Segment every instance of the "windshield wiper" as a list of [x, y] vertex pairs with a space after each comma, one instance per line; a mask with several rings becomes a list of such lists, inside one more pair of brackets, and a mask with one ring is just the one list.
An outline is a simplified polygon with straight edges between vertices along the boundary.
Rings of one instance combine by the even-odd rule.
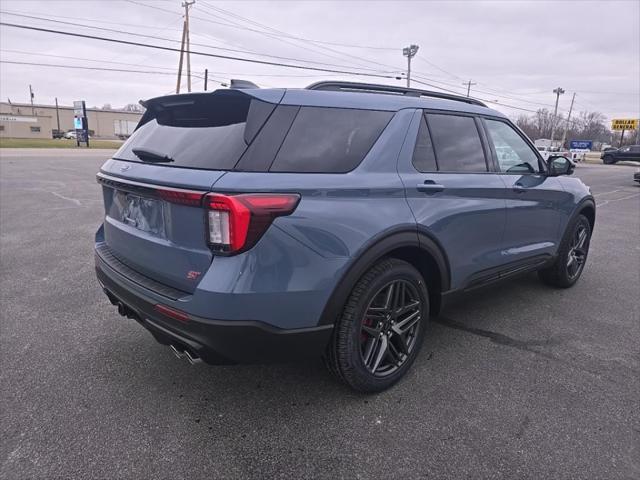
[[167, 155], [162, 153], [147, 149], [135, 148], [131, 151], [139, 158], [144, 162], [157, 163], [165, 163], [174, 162], [174, 159]]

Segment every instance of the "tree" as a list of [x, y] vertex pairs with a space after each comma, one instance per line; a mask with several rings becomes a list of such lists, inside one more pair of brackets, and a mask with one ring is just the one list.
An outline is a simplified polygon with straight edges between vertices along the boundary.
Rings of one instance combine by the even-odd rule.
[[[562, 114], [559, 114], [555, 120], [556, 124], [556, 140], [560, 139], [565, 128], [567, 128], [567, 142], [574, 139], [589, 140], [596, 142], [607, 143], [611, 141], [612, 134], [607, 125], [605, 116], [599, 112], [591, 112], [583, 111], [567, 122]], [[523, 114], [517, 117], [516, 124], [533, 140], [550, 137], [554, 119], [553, 113], [546, 109], [540, 109], [532, 115], [527, 115]]]
[[122, 110], [133, 112], [142, 113], [146, 110], [139, 104], [130, 103], [130, 104], [125, 105]]

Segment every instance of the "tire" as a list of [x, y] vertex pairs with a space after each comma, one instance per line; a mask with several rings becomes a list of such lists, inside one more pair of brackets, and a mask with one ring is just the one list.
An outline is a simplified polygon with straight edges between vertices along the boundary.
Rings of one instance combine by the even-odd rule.
[[615, 162], [612, 156], [608, 155], [606, 155], [605, 157], [604, 155], [603, 162], [605, 164], [614, 164]]
[[571, 223], [568, 227], [560, 246], [557, 257], [553, 265], [538, 272], [540, 279], [545, 283], [552, 286], [562, 288], [568, 288], [572, 286], [577, 282], [581, 275], [587, 260], [588, 253], [591, 235], [591, 227], [587, 218], [583, 215], [578, 215]]
[[410, 264], [399, 259], [390, 258], [379, 261], [362, 276], [353, 289], [334, 328], [334, 332], [325, 354], [325, 362], [331, 372], [356, 391], [369, 393], [380, 392], [392, 386], [406, 374], [419, 352], [423, 341], [429, 310], [428, 290], [421, 274]]

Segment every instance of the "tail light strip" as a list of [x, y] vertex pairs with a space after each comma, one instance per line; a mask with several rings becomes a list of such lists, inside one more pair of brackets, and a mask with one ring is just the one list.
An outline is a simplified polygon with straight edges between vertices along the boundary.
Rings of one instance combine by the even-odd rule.
[[207, 193], [200, 191], [158, 186], [129, 180], [124, 181], [98, 172], [97, 182], [108, 187], [136, 194], [160, 198], [171, 203], [196, 207], [204, 207], [207, 211], [206, 220], [208, 245], [217, 254], [230, 255], [245, 251], [253, 247], [277, 217], [291, 215], [300, 201], [300, 195], [293, 193], [260, 193], [238, 194]]

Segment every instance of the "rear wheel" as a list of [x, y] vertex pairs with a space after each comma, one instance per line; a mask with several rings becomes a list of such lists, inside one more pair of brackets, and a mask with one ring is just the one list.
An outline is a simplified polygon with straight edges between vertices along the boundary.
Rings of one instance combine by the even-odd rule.
[[325, 360], [331, 371], [355, 390], [363, 392], [378, 392], [392, 386], [406, 373], [420, 350], [429, 309], [427, 288], [421, 274], [407, 262], [396, 259], [384, 259], [372, 267], [358, 282], [351, 293], [334, 330], [334, 334], [326, 353]]
[[577, 282], [584, 268], [587, 258], [590, 243], [591, 231], [591, 227], [587, 218], [583, 215], [578, 215], [570, 225], [560, 246], [557, 259], [552, 266], [539, 272], [540, 279], [550, 285], [562, 288], [566, 288], [570, 287]]

